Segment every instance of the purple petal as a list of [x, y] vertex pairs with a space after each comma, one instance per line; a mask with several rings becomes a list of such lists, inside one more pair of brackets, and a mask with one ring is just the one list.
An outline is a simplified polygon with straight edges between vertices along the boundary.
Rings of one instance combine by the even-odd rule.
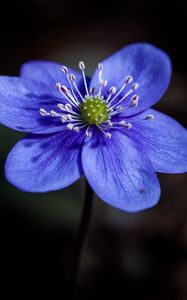
[[81, 154], [83, 138], [83, 134], [77, 134], [67, 131], [62, 133], [47, 135], [29, 135], [17, 143], [11, 151], [8, 156], [5, 167], [7, 180], [23, 191], [34, 192], [44, 192], [61, 189], [68, 186], [77, 180], [82, 175]]
[[[133, 124], [133, 128], [128, 131], [128, 135], [135, 140], [139, 145], [140, 151], [145, 152], [154, 167], [155, 171], [165, 173], [182, 173], [187, 171], [187, 130], [180, 125], [180, 124], [170, 117], [153, 109], [150, 109], [130, 120]], [[142, 120], [148, 115], [153, 115], [154, 119], [150, 121]]]
[[[136, 43], [138, 44], [133, 44], [122, 49], [102, 62], [103, 66], [103, 75], [102, 77], [108, 81], [107, 87], [102, 89], [105, 99], [108, 95], [108, 91], [110, 87], [115, 86], [118, 92], [124, 83], [127, 76], [130, 75], [135, 79], [132, 83], [136, 82], [139, 84], [139, 88], [129, 95], [121, 104], [125, 107], [124, 114], [126, 116], [134, 115], [150, 107], [160, 99], [166, 90], [170, 81], [171, 73], [171, 65], [170, 60], [166, 53], [159, 49], [149, 44], [143, 43]], [[96, 70], [91, 81], [91, 87], [95, 87], [98, 88], [98, 70]], [[133, 108], [130, 104], [130, 100], [136, 93], [139, 97], [139, 105]], [[131, 88], [132, 84], [129, 84], [123, 91], [117, 99], [120, 100]]]
[[[20, 76], [23, 78], [32, 79], [40, 81], [48, 84], [52, 87], [55, 87], [56, 83], [59, 82], [63, 85], [67, 86], [68, 88], [69, 84], [68, 81], [66, 77], [66, 76], [61, 69], [62, 65], [59, 64], [54, 62], [46, 61], [29, 61], [22, 65], [20, 72]], [[74, 74], [76, 78], [76, 83], [81, 93], [85, 94], [85, 89], [84, 87], [82, 75], [76, 71], [70, 68], [68, 68], [69, 72]]]
[[159, 184], [155, 173], [149, 160], [137, 149], [135, 147], [132, 140], [119, 131], [113, 132], [112, 138], [109, 140], [100, 134], [96, 137], [85, 143], [83, 147], [82, 157], [82, 161], [84, 173], [88, 181], [98, 196], [112, 206], [128, 211], [139, 211], [150, 207], [154, 205], [158, 202], [160, 194]]
[[47, 133], [54, 132], [62, 130], [62, 124], [59, 118], [54, 118], [44, 117], [40, 115], [39, 110], [40, 108], [44, 108], [48, 111], [53, 110], [57, 110], [57, 103], [64, 103], [64, 99], [61, 97], [60, 93], [56, 91], [55, 86], [53, 90], [48, 85], [38, 81], [23, 79], [15, 77], [11, 77], [1, 76], [0, 79], [0, 123], [13, 129], [25, 132], [40, 133]]

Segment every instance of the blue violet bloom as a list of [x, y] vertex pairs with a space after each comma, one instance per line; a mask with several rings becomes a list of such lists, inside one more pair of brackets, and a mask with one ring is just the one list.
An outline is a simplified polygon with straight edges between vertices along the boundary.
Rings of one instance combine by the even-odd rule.
[[45, 192], [61, 189], [70, 185], [84, 175], [92, 188], [101, 199], [114, 207], [127, 211], [139, 211], [153, 206], [158, 202], [160, 195], [160, 188], [156, 172], [167, 173], [182, 173], [187, 171], [187, 130], [170, 117], [150, 108], [154, 104], [159, 100], [166, 90], [170, 81], [171, 73], [171, 63], [167, 55], [161, 50], [149, 44], [143, 43], [137, 43], [125, 47], [99, 64], [91, 79], [86, 77], [84, 61], [79, 63], [80, 73], [56, 63], [44, 61], [33, 61], [25, 63], [21, 69], [20, 78], [0, 76], [0, 122], [13, 129], [28, 133], [29, 134], [15, 145], [9, 154], [6, 163], [5, 169], [7, 180], [23, 191], [32, 192]]

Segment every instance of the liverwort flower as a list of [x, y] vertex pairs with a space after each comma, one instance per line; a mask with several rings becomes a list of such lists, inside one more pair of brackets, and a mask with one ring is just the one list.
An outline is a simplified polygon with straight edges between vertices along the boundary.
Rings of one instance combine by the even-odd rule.
[[6, 163], [5, 169], [7, 180], [23, 191], [34, 192], [45, 192], [65, 188], [84, 175], [95, 192], [103, 200], [113, 206], [128, 211], [138, 211], [153, 206], [158, 202], [160, 195], [160, 188], [156, 172], [171, 173], [181, 173], [187, 171], [187, 132], [182, 126], [170, 117], [150, 108], [154, 104], [161, 98], [168, 86], [171, 74], [171, 66], [169, 58], [163, 51], [149, 44], [139, 43], [125, 47], [99, 64], [91, 80], [86, 77], [84, 61], [79, 63], [80, 73], [56, 63], [43, 61], [32, 61], [24, 64], [21, 69], [21, 78], [0, 76], [0, 122], [5, 125], [16, 130], [27, 132], [27, 136], [17, 143], [9, 154]]

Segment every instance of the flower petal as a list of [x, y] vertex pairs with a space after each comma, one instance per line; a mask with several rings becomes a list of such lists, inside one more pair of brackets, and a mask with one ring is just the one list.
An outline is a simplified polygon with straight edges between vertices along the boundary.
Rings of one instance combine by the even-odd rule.
[[139, 211], [150, 207], [154, 205], [158, 202], [160, 194], [159, 184], [155, 173], [150, 162], [139, 150], [135, 148], [133, 142], [129, 138], [119, 131], [113, 133], [111, 140], [109, 140], [99, 134], [94, 138], [84, 144], [82, 154], [82, 161], [84, 173], [90, 184], [98, 196], [106, 202], [115, 207], [128, 211]]
[[0, 123], [13, 129], [25, 132], [41, 133], [45, 133], [54, 132], [62, 130], [62, 124], [59, 119], [55, 118], [47, 118], [40, 115], [39, 110], [40, 108], [44, 108], [48, 111], [58, 108], [55, 106], [59, 103], [64, 103], [64, 100], [55, 88], [51, 90], [50, 86], [41, 82], [37, 81], [12, 77], [1, 76], [0, 79]]
[[34, 192], [44, 192], [61, 189], [68, 186], [81, 177], [82, 173], [81, 156], [82, 142], [84, 138], [82, 134], [77, 134], [67, 131], [62, 133], [47, 135], [29, 135], [17, 143], [8, 155], [5, 168], [7, 180], [23, 191]]
[[[20, 70], [20, 76], [23, 78], [32, 79], [40, 81], [48, 84], [52, 86], [53, 87], [55, 87], [56, 83], [59, 82], [63, 85], [67, 86], [68, 87], [69, 85], [68, 81], [64, 73], [63, 73], [61, 69], [62, 65], [59, 64], [54, 62], [46, 61], [29, 61], [22, 65], [22, 66]], [[85, 94], [85, 89], [84, 87], [82, 75], [76, 71], [70, 68], [68, 68], [69, 72], [74, 74], [76, 78], [76, 83], [81, 93]]]
[[[125, 108], [124, 115], [129, 116], [140, 112], [150, 107], [159, 100], [166, 90], [170, 81], [171, 73], [171, 65], [170, 60], [166, 53], [159, 49], [149, 44], [143, 43], [136, 43], [123, 48], [119, 51], [102, 62], [103, 64], [103, 78], [107, 80], [108, 84], [106, 88], [103, 88], [104, 96], [108, 97], [108, 91], [111, 86], [115, 86], [119, 90], [122, 86], [127, 76], [130, 75], [134, 78], [133, 84], [135, 82], [139, 83], [139, 88], [131, 94], [121, 103]], [[139, 105], [135, 107], [130, 106], [130, 100], [133, 94], [139, 95]], [[98, 87], [98, 70], [96, 70], [91, 81], [91, 87]], [[117, 99], [118, 100], [131, 89], [131, 85], [128, 85], [123, 91]]]
[[[155, 170], [155, 171], [165, 173], [182, 173], [187, 171], [187, 130], [183, 127], [180, 124], [170, 117], [153, 109], [150, 109], [130, 120], [133, 124], [133, 128], [128, 131], [128, 135], [135, 140], [140, 145], [141, 151], [146, 153], [152, 164]], [[153, 115], [154, 119], [150, 121], [142, 120], [148, 115]]]

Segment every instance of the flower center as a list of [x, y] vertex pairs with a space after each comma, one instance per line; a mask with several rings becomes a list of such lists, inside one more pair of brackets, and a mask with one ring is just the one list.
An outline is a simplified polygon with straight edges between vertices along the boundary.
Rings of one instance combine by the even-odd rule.
[[82, 115], [85, 119], [88, 124], [100, 124], [109, 119], [109, 111], [108, 107], [106, 103], [107, 102], [102, 99], [102, 97], [96, 96], [92, 97], [88, 97], [84, 98], [83, 102], [80, 106], [80, 111]]
[[[106, 138], [110, 139], [112, 135], [111, 131], [123, 128], [128, 130], [133, 127], [132, 123], [127, 122], [119, 115], [123, 109], [127, 110], [130, 108], [139, 106], [139, 96], [135, 92], [140, 85], [135, 81], [131, 75], [127, 75], [122, 82], [122, 86], [117, 89], [115, 86], [107, 87], [107, 80], [103, 78], [103, 66], [100, 62], [98, 65], [98, 83], [95, 87], [88, 88], [85, 72], [85, 66], [83, 61], [79, 62], [79, 67], [81, 71], [84, 85], [84, 90], [81, 92], [76, 82], [76, 78], [74, 74], [69, 72], [68, 68], [62, 65], [61, 69], [67, 80], [68, 84], [67, 86], [63, 85], [59, 82], [56, 83], [56, 87], [63, 98], [63, 103], [58, 103], [56, 107], [52, 110], [48, 111], [45, 108], [41, 107], [39, 111], [41, 116], [46, 117], [59, 119], [65, 126], [63, 126], [63, 130], [67, 129], [76, 132], [84, 131], [85, 136], [91, 138], [92, 134], [92, 126], [98, 129]], [[148, 115], [141, 120], [151, 120], [155, 117], [152, 115]]]

